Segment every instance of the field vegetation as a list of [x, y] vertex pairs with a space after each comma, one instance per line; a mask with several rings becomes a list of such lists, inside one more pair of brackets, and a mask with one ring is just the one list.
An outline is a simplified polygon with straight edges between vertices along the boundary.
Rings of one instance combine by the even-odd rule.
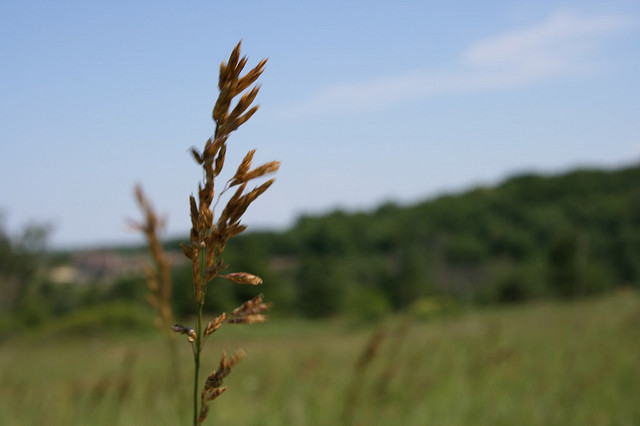
[[[478, 188], [456, 195], [447, 195], [410, 206], [386, 204], [371, 212], [335, 212], [320, 216], [303, 216], [288, 231], [246, 232], [228, 241], [224, 261], [236, 270], [250, 270], [268, 283], [265, 296], [277, 306], [272, 314], [318, 318], [346, 315], [376, 318], [408, 310], [449, 309], [456, 306], [509, 304], [546, 299], [570, 300], [605, 294], [622, 287], [640, 288], [640, 178], [640, 165], [616, 170], [580, 170], [556, 176], [519, 175], [491, 188]], [[23, 327], [31, 328], [86, 307], [123, 302], [146, 306], [145, 295], [147, 287], [141, 266], [133, 273], [98, 276], [83, 283], [53, 281], [47, 271], [64, 266], [74, 267], [81, 252], [51, 252], [46, 250], [47, 226], [36, 225], [26, 228], [22, 235], [9, 235], [0, 228], [0, 337]], [[178, 320], [193, 311], [192, 267], [186, 261], [172, 265], [172, 309]], [[228, 311], [262, 291], [242, 286], [218, 286], [215, 297], [205, 299], [205, 311]], [[89, 254], [103, 253], [125, 259], [146, 257], [146, 246], [98, 249]], [[180, 243], [190, 243], [187, 237], [163, 241], [165, 253], [184, 259], [179, 251]]]
[[[249, 355], [227, 380], [233, 391], [225, 392], [224, 403], [214, 404], [209, 413], [211, 424], [238, 425], [348, 425], [352, 424], [399, 425], [636, 425], [640, 423], [640, 363], [640, 298], [633, 290], [621, 290], [610, 296], [573, 302], [538, 302], [520, 306], [474, 310], [422, 320], [406, 315], [389, 317], [376, 323], [337, 318], [320, 321], [283, 319], [248, 327], [226, 327], [213, 344], [217, 349], [231, 351], [241, 346]], [[153, 330], [107, 333], [99, 328], [82, 332], [51, 323], [49, 328], [7, 340], [0, 347], [0, 411], [3, 425], [179, 425], [188, 419], [189, 388], [176, 389], [167, 366], [168, 353], [161, 335]], [[189, 365], [192, 355], [188, 347], [181, 347], [179, 362]], [[183, 384], [191, 379], [189, 369], [181, 369]]]
[[[223, 169], [228, 136], [257, 112], [253, 103], [265, 60], [241, 77], [247, 58], [241, 58], [239, 44], [220, 70], [220, 95], [212, 111], [216, 131], [201, 150], [190, 150], [203, 172], [203, 180], [189, 200], [192, 228], [188, 238], [160, 239], [161, 224], [139, 186], [135, 193], [146, 220], [134, 225], [149, 239], [150, 259], [144, 246], [65, 252], [47, 250], [48, 225], [29, 225], [21, 235], [7, 235], [0, 220], [0, 424], [5, 425], [172, 425], [207, 422], [230, 425], [639, 425], [640, 413], [640, 165], [616, 170], [579, 170], [554, 177], [522, 173], [494, 187], [481, 187], [407, 206], [388, 203], [370, 212], [335, 211], [322, 216], [302, 216], [290, 229], [280, 232], [246, 232], [241, 217], [252, 202], [272, 185], [273, 178], [250, 190], [246, 184], [277, 172], [280, 162], [273, 161], [251, 169], [254, 150], [249, 151], [225, 186], [213, 182]], [[202, 347], [213, 332], [217, 337], [208, 343], [222, 358], [213, 359]], [[227, 204], [217, 216], [214, 210], [223, 194]], [[224, 392], [224, 403], [208, 404]]]

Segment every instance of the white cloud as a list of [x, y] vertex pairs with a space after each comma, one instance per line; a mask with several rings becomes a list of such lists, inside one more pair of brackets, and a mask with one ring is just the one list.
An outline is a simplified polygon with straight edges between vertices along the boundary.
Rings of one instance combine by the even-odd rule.
[[363, 81], [332, 86], [302, 101], [281, 109], [280, 114], [285, 117], [297, 117], [321, 114], [380, 109], [405, 100], [417, 99], [440, 95], [511, 89], [526, 86], [556, 76], [577, 75], [591, 70], [593, 62], [588, 59], [598, 40], [608, 34], [619, 32], [635, 23], [622, 15], [583, 16], [567, 12], [558, 12], [536, 25], [472, 43], [461, 55], [458, 64], [439, 70], [421, 70]]
[[618, 32], [631, 25], [631, 19], [617, 15], [595, 16], [581, 16], [566, 12], [558, 12], [539, 24], [517, 31], [473, 43], [462, 56], [462, 62], [470, 67], [485, 68], [500, 68], [504, 71], [523, 76], [522, 83], [530, 82], [557, 75], [569, 75], [587, 71], [591, 67], [588, 63], [588, 54], [595, 46], [595, 41], [607, 34]]

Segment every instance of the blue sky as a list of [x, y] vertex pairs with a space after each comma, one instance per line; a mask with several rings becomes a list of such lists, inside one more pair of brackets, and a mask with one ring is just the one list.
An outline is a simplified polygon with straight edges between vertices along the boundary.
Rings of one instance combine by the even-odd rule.
[[108, 2], [0, 0], [0, 206], [6, 227], [13, 233], [31, 221], [52, 223], [51, 244], [61, 247], [140, 241], [137, 235], [127, 230], [125, 219], [140, 217], [132, 197], [133, 185], [140, 181], [158, 211], [168, 218], [168, 234], [175, 235], [189, 230], [188, 195], [196, 190], [201, 173], [187, 152], [191, 146], [201, 146], [214, 130], [210, 115], [217, 92], [217, 68], [241, 38], [250, 66], [269, 56], [258, 100], [262, 109], [230, 139], [227, 162], [232, 170], [249, 149], [256, 148], [255, 164], [277, 159], [283, 162], [275, 184], [244, 217], [250, 229], [287, 227], [300, 215], [320, 213], [336, 208], [369, 210], [386, 201], [409, 203], [482, 184], [489, 185], [521, 171], [555, 173], [582, 166], [611, 168], [640, 161], [640, 3], [636, 1], [402, 1], [269, 1], [112, 1]]

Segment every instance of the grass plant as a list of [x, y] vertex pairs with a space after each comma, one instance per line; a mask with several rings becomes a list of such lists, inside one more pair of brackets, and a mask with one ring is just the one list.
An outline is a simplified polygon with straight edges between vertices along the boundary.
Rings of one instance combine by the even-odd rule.
[[[388, 318], [381, 324], [354, 325], [342, 320], [318, 322], [274, 319], [258, 327], [228, 327], [216, 337], [215, 345], [230, 351], [241, 346], [249, 354], [229, 378], [234, 386], [211, 410], [207, 421], [228, 426], [309, 426], [359, 424], [423, 426], [496, 425], [546, 426], [551, 425], [640, 425], [640, 406], [637, 401], [640, 390], [640, 294], [625, 291], [614, 295], [568, 303], [548, 302], [464, 313], [457, 316], [411, 323], [399, 351], [394, 340], [404, 318]], [[158, 373], [166, 369], [165, 341], [157, 332], [141, 334], [65, 337], [27, 336], [6, 341], [0, 347], [0, 423], [4, 426], [42, 425], [60, 426], [167, 425], [189, 424], [189, 407], [175, 405], [176, 394], [188, 400], [189, 389], [175, 390]], [[359, 391], [348, 422], [343, 422], [344, 399], [353, 384], [358, 358], [365, 373], [358, 376]], [[381, 325], [389, 332], [372, 358], [365, 358], [363, 350]], [[392, 360], [397, 369], [386, 385], [383, 397], [379, 398], [377, 386]], [[186, 365], [192, 355], [188, 345], [179, 345], [179, 357]], [[119, 391], [129, 383], [125, 400], [120, 400]]]
[[[228, 389], [222, 383], [235, 364], [245, 357], [243, 350], [238, 350], [230, 358], [223, 352], [218, 368], [209, 375], [200, 390], [200, 374], [203, 348], [208, 337], [225, 324], [248, 324], [266, 321], [264, 313], [269, 307], [260, 295], [244, 303], [229, 314], [222, 312], [205, 324], [205, 300], [210, 284], [219, 277], [240, 285], [262, 285], [262, 278], [246, 272], [222, 273], [229, 267], [224, 262], [224, 250], [229, 239], [243, 232], [247, 227], [241, 223], [242, 216], [250, 205], [271, 186], [274, 180], [270, 179], [248, 191], [247, 186], [250, 182], [276, 172], [280, 163], [275, 160], [251, 169], [255, 150], [248, 151], [233, 176], [229, 178], [221, 189], [217, 189], [217, 181], [224, 168], [228, 140], [231, 134], [247, 121], [257, 110], [259, 106], [252, 106], [259, 90], [259, 85], [255, 84], [263, 71], [267, 59], [261, 60], [256, 67], [241, 75], [248, 59], [240, 56], [241, 43], [237, 44], [227, 62], [221, 63], [218, 85], [220, 92], [212, 113], [215, 129], [214, 135], [207, 139], [202, 150], [192, 148], [190, 153], [203, 170], [203, 181], [199, 184], [197, 196], [191, 195], [189, 201], [191, 220], [190, 243], [182, 245], [183, 254], [192, 262], [192, 274], [195, 303], [194, 311], [195, 325], [191, 327], [173, 323], [169, 298], [171, 293], [170, 274], [156, 234], [159, 222], [139, 186], [136, 190], [136, 197], [145, 214], [146, 222], [138, 226], [146, 235], [155, 267], [147, 271], [150, 293], [148, 300], [158, 314], [156, 321], [162, 329], [169, 327], [175, 332], [185, 335], [192, 349], [194, 363], [193, 386], [193, 425], [201, 424], [207, 417], [210, 403]], [[215, 209], [224, 194], [235, 189], [217, 218]]]
[[172, 386], [178, 386], [180, 376], [175, 335], [169, 330], [175, 322], [171, 304], [172, 289], [171, 266], [163, 250], [159, 235], [164, 227], [164, 221], [159, 218], [150, 202], [145, 195], [141, 185], [135, 185], [135, 197], [144, 216], [144, 222], [131, 222], [131, 227], [142, 232], [146, 239], [152, 263], [145, 268], [145, 273], [149, 291], [146, 295], [146, 300], [156, 313], [154, 323], [157, 329], [165, 336], [169, 355], [168, 359]]

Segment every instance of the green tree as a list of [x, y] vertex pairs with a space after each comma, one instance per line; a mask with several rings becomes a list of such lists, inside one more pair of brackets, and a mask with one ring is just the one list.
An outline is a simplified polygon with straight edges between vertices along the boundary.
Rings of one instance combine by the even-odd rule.
[[0, 294], [0, 309], [8, 313], [21, 313], [22, 321], [25, 325], [38, 324], [48, 314], [49, 304], [42, 291], [44, 282], [42, 271], [45, 265], [45, 252], [47, 239], [51, 229], [50, 225], [42, 224], [30, 224], [24, 227], [21, 233], [16, 237], [9, 236], [4, 227], [4, 223], [0, 219]]
[[336, 262], [329, 258], [317, 258], [308, 256], [300, 260], [297, 277], [296, 307], [302, 315], [310, 317], [327, 317], [343, 311], [346, 299], [349, 285], [348, 277], [341, 273]]

